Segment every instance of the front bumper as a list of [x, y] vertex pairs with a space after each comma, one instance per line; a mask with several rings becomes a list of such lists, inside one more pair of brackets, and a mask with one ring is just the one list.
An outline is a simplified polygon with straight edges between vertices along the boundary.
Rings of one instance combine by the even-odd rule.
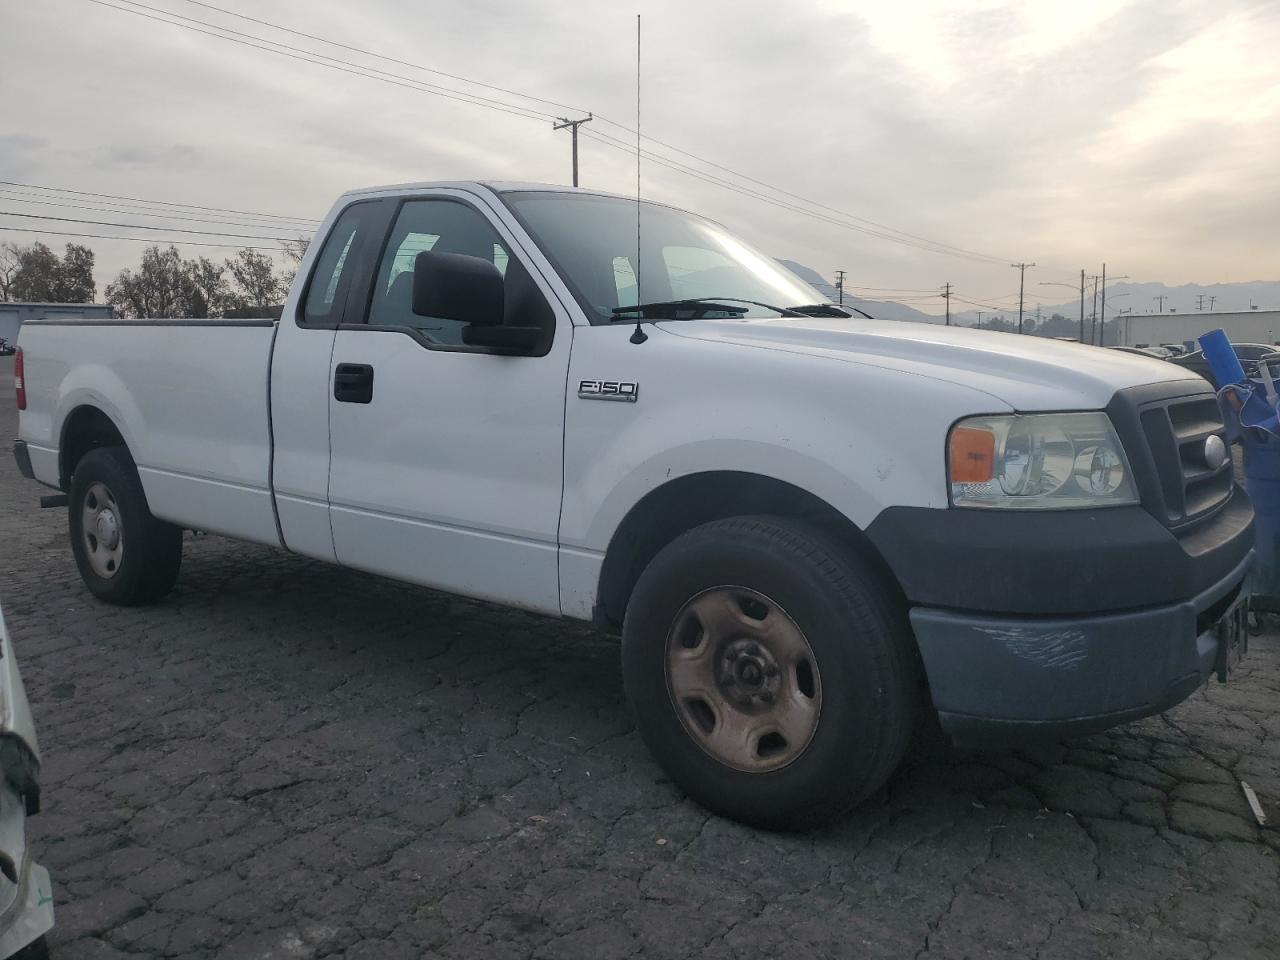
[[1061, 617], [1005, 617], [916, 606], [910, 616], [942, 727], [958, 746], [997, 746], [1046, 737], [1085, 735], [1173, 707], [1201, 686], [1212, 676], [1219, 652], [1215, 625], [1240, 594], [1254, 555], [1251, 549], [1229, 574], [1188, 600], [1172, 604], [1096, 615]]

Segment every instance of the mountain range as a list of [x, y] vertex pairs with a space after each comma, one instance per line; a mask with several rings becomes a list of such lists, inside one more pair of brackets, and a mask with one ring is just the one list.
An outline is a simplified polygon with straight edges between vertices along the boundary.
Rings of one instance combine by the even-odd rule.
[[[1111, 319], [1120, 309], [1139, 314], [1163, 312], [1192, 313], [1200, 309], [1213, 312], [1280, 309], [1280, 281], [1259, 281], [1171, 286], [1158, 282], [1138, 282], [1118, 281], [1107, 286], [1107, 316]], [[1076, 319], [1081, 311], [1079, 297], [1062, 301], [1058, 296], [1064, 287], [1045, 288], [1032, 284], [1032, 275], [1028, 270], [1028, 283], [1024, 307], [1025, 315], [1034, 317], [1038, 306], [1043, 317], [1057, 313]], [[855, 297], [846, 292], [844, 302], [882, 319], [937, 323], [945, 322], [942, 314], [927, 313], [906, 304]], [[815, 270], [797, 262], [780, 258], [780, 262], [833, 301], [838, 300], [838, 293], [832, 284]], [[952, 324], [974, 325], [978, 318], [977, 309], [952, 310]], [[982, 308], [982, 317], [1002, 316], [1007, 320], [1017, 320], [1016, 301], [1013, 307], [998, 311]], [[1086, 288], [1085, 317], [1094, 309], [1091, 282]]]

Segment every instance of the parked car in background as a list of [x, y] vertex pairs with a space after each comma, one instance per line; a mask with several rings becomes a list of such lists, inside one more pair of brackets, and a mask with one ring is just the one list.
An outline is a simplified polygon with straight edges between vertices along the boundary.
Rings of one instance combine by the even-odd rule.
[[26, 843], [25, 820], [40, 810], [39, 751], [31, 712], [3, 615], [0, 610], [0, 958], [38, 960], [48, 955], [44, 937], [54, 923], [51, 881], [47, 870], [32, 860]]
[[0, 356], [9, 356], [15, 354], [15, 346], [11, 344], [4, 338], [0, 338]]
[[[1251, 374], [1261, 358], [1269, 354], [1280, 352], [1280, 346], [1252, 343], [1237, 343], [1232, 346], [1244, 369], [1246, 374]], [[1170, 362], [1199, 374], [1211, 383], [1215, 389], [1220, 388], [1201, 349], [1191, 353], [1170, 358]]]
[[1164, 360], [1170, 359], [1170, 354], [1161, 348], [1146, 346], [1115, 346], [1107, 348], [1122, 352]]

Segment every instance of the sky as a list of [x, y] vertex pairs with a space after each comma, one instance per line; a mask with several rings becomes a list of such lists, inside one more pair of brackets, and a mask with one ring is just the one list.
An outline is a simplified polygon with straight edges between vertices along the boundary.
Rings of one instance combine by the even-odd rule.
[[[598, 117], [581, 129], [581, 184], [626, 194], [635, 191], [633, 152], [588, 136], [632, 142], [636, 108], [635, 13], [642, 14], [642, 129], [653, 157], [641, 161], [642, 193], [718, 219], [769, 254], [801, 262], [827, 276], [844, 269], [850, 291], [941, 313], [937, 291], [949, 281], [958, 297], [1005, 306], [1017, 299], [1019, 261], [1032, 262], [1026, 284], [1078, 283], [1079, 269], [1171, 284], [1280, 279], [1280, 0], [1004, 2], [738, 0], [528, 3], [456, 0], [409, 4], [398, 0], [208, 0], [216, 6], [403, 61], [389, 62], [242, 20], [188, 0], [103, 1], [153, 15], [150, 7], [349, 62], [339, 71], [159, 22], [88, 0], [1, 1], [0, 180], [298, 218], [321, 218], [340, 192], [359, 186], [409, 181], [475, 179], [569, 182], [569, 136], [541, 114]], [[110, 200], [62, 194], [81, 209], [30, 202], [51, 193], [0, 184], [0, 225], [121, 235], [129, 229], [13, 218], [12, 211], [167, 227], [131, 235], [234, 245], [256, 241], [177, 233], [176, 228], [293, 236], [304, 227], [185, 209], [185, 217], [223, 218], [238, 225], [156, 218]], [[138, 258], [145, 244], [94, 239], [99, 287]], [[490, 99], [489, 109], [422, 91], [421, 83]], [[61, 244], [72, 238], [4, 231], [0, 240]], [[1065, 287], [1037, 288], [1047, 303], [1071, 299]], [[189, 246], [186, 255], [228, 256], [235, 250]], [[419, 67], [513, 91], [478, 87]]]

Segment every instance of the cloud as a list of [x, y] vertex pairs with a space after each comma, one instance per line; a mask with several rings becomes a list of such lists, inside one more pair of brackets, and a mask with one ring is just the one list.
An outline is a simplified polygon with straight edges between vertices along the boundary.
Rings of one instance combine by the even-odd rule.
[[[665, 150], [666, 156], [696, 166], [703, 181], [648, 162], [643, 178], [645, 193], [719, 218], [765, 250], [868, 285], [932, 290], [947, 281], [974, 298], [1004, 296], [1017, 282], [1006, 260], [1036, 260], [1043, 279], [1107, 262], [1118, 272], [1176, 283], [1274, 274], [1272, 227], [1279, 209], [1280, 17], [1274, 4], [1224, 0], [1028, 2], [905, 0], [881, 4], [641, 0], [645, 35], [643, 111], [645, 133], [713, 162], [869, 220], [999, 257], [994, 265], [940, 256], [786, 211], [712, 182], [725, 171]], [[371, 183], [466, 178], [567, 181], [568, 141], [548, 120], [519, 118], [223, 41], [75, 0], [5, 5], [4, 32], [14, 39], [0, 65], [0, 86], [10, 93], [0, 124], [0, 174], [4, 179], [319, 218], [342, 190]], [[633, 12], [583, 0], [538, 5], [448, 0], [424, 6], [377, 0], [353, 4], [283, 0], [268, 9], [228, 0], [227, 7], [398, 58], [597, 113], [583, 133], [628, 139], [635, 108]], [[444, 77], [239, 22], [177, 0], [148, 0], [156, 6], [427, 83], [459, 86]], [[625, 193], [634, 189], [634, 160], [627, 149], [583, 138], [584, 184]], [[97, 242], [101, 279], [137, 258], [139, 244]], [[525, 99], [523, 106], [560, 116], [568, 108]], [[480, 95], [509, 102], [506, 92], [475, 90]]]

